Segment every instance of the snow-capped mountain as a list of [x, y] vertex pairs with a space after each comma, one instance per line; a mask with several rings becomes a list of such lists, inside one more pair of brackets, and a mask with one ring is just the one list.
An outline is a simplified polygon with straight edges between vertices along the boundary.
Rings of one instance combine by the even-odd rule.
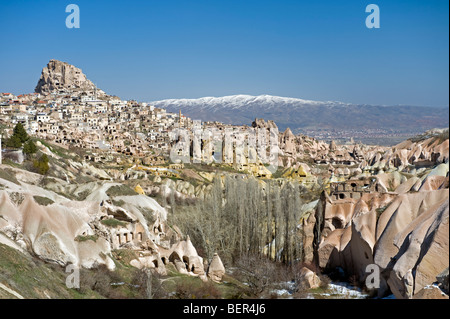
[[150, 102], [157, 107], [164, 108], [173, 108], [177, 107], [185, 109], [190, 108], [199, 108], [214, 111], [225, 108], [236, 109], [250, 108], [256, 105], [262, 106], [265, 108], [278, 108], [284, 105], [294, 106], [311, 105], [337, 105], [341, 106], [350, 104], [331, 101], [325, 102], [292, 98], [267, 95], [254, 96], [248, 95], [230, 95], [232, 96], [216, 97], [204, 97], [196, 99], [168, 99], [154, 102]]
[[437, 127], [448, 127], [448, 108], [436, 108], [409, 106], [385, 106], [361, 105], [332, 101], [317, 101], [267, 95], [254, 96], [248, 95], [234, 95], [221, 97], [204, 97], [196, 99], [172, 99], [149, 102], [157, 108], [163, 108], [170, 112], [181, 112], [193, 119], [205, 121], [217, 121], [225, 123], [241, 125], [245, 124], [250, 125], [255, 118], [261, 118], [275, 121], [281, 131], [289, 127], [294, 131], [312, 128], [334, 129], [339, 130], [366, 129], [390, 129], [407, 130], [412, 128], [422, 131]]

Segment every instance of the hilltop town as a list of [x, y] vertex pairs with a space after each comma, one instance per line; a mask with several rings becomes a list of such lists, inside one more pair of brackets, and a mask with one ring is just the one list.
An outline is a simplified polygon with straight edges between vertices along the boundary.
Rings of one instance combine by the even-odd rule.
[[[10, 93], [1, 93], [0, 102], [0, 120], [4, 135], [8, 136], [17, 123], [21, 123], [30, 135], [46, 140], [66, 149], [86, 149], [86, 161], [107, 164], [120, 164], [132, 162], [139, 165], [156, 167], [170, 162], [169, 155], [171, 149], [178, 140], [174, 137], [174, 131], [180, 128], [189, 130], [200, 129], [213, 129], [222, 137], [227, 129], [244, 132], [250, 128], [271, 128], [278, 129], [275, 123], [258, 119], [248, 125], [240, 126], [217, 122], [203, 122], [191, 119], [179, 113], [171, 113], [143, 102], [132, 100], [125, 101], [116, 96], [110, 95], [99, 89], [76, 67], [60, 61], [52, 60], [43, 70], [34, 93], [24, 94], [16, 96]], [[384, 149], [380, 147], [373, 147], [369, 150], [367, 146], [361, 144], [341, 145], [337, 147], [335, 143], [329, 144], [304, 135], [295, 136], [289, 128], [279, 134], [279, 157], [277, 165], [287, 167], [305, 165], [309, 162], [320, 164], [333, 164], [338, 165], [335, 175], [348, 177], [364, 159], [364, 154], [369, 155]], [[235, 169], [250, 172], [257, 176], [269, 176], [275, 172], [270, 172], [259, 163], [250, 163], [244, 160]], [[218, 162], [228, 163], [233, 161], [222, 160]], [[308, 156], [304, 158], [305, 151]]]
[[[274, 291], [289, 291], [288, 297], [311, 297], [315, 288], [327, 293], [329, 278], [350, 281], [357, 287], [365, 286], [368, 266], [375, 265], [380, 268], [380, 287], [375, 291], [365, 287], [366, 296], [406, 298], [448, 298], [448, 228], [449, 146], [448, 129], [434, 129], [390, 147], [350, 142], [342, 143], [325, 141], [302, 134], [294, 134], [289, 127], [281, 133], [273, 120], [255, 115], [254, 121], [243, 126], [215, 121], [204, 122], [142, 102], [121, 99], [96, 87], [79, 68], [65, 62], [52, 60], [43, 68], [34, 93], [16, 95], [1, 92], [0, 101], [0, 247], [4, 255], [37, 267], [44, 272], [55, 271], [39, 264], [34, 258], [63, 267], [71, 264], [90, 270], [100, 269], [114, 278], [131, 282], [129, 269], [151, 270], [160, 277], [182, 274], [219, 286], [207, 286], [210, 295], [224, 298], [273, 297]], [[110, 286], [100, 291], [90, 283], [84, 283], [88, 288], [73, 290], [57, 285], [32, 289], [0, 274], [0, 283], [7, 282], [6, 286], [0, 286], [0, 297], [22, 296], [26, 298], [63, 297], [145, 297], [146, 291], [123, 286], [112, 291]], [[289, 266], [293, 286], [288, 289], [277, 285], [282, 279], [268, 276], [275, 274], [275, 262]], [[164, 288], [173, 292], [159, 297], [202, 298], [194, 286]], [[55, 278], [63, 278], [61, 272], [55, 272]], [[10, 264], [0, 262], [0, 268]]]

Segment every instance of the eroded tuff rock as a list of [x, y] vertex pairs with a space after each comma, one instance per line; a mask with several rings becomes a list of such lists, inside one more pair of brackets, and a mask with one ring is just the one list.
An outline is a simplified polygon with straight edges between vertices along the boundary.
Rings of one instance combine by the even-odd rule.
[[306, 267], [302, 267], [299, 272], [299, 279], [298, 284], [299, 282], [299, 287], [303, 289], [312, 289], [317, 288], [319, 287], [321, 282], [319, 277], [312, 271]]
[[212, 259], [208, 269], [207, 276], [212, 280], [216, 282], [218, 282], [222, 281], [222, 279], [225, 273], [225, 268], [222, 262], [222, 261], [217, 253], [215, 253]]
[[95, 237], [95, 232], [89, 225], [89, 212], [92, 212], [92, 208], [88, 203], [77, 208], [55, 203], [48, 206], [40, 206], [31, 195], [26, 195], [20, 206], [13, 203], [6, 191], [0, 191], [0, 211], [4, 217], [3, 222], [0, 226], [0, 230], [17, 243], [25, 250], [48, 262], [54, 263], [64, 266], [71, 264], [80, 267], [91, 268], [104, 263], [108, 268], [114, 269], [114, 262], [110, 259], [111, 245], [105, 238]]
[[[82, 73], [82, 70], [68, 63], [52, 59], [43, 69], [39, 80], [35, 89], [35, 93], [40, 93], [46, 95], [54, 92], [58, 93], [73, 92], [94, 92], [96, 89], [95, 85]], [[97, 90], [98, 95], [104, 95], [104, 91]]]
[[[109, 182], [94, 182], [78, 185], [67, 184], [73, 194], [89, 191], [89, 195], [82, 201], [70, 200], [53, 192], [27, 183], [32, 182], [38, 184], [40, 180], [34, 180], [35, 174], [19, 170], [17, 175], [21, 182], [21, 186], [0, 178], [0, 182], [7, 188], [0, 191], [0, 222], [1, 242], [21, 251], [36, 256], [45, 261], [63, 266], [72, 264], [78, 267], [93, 268], [103, 264], [112, 270], [116, 267], [113, 258], [113, 251], [123, 249], [133, 250], [139, 258], [130, 261], [130, 265], [140, 268], [150, 268], [161, 274], [166, 274], [166, 265], [172, 261], [179, 271], [207, 280], [203, 260], [198, 254], [190, 239], [182, 240], [182, 234], [175, 225], [167, 226], [167, 211], [153, 199], [141, 194], [124, 196], [116, 195], [112, 200], [107, 193], [109, 189], [121, 184]], [[45, 206], [35, 201], [38, 194], [52, 200], [53, 203]], [[67, 192], [64, 181], [55, 179], [53, 183], [59, 183], [62, 188], [54, 188], [63, 193]], [[21, 197], [17, 202], [11, 199], [15, 199]]]
[[373, 167], [384, 169], [389, 168], [397, 168], [402, 169], [407, 168], [412, 165], [437, 165], [441, 163], [448, 163], [449, 157], [449, 148], [448, 129], [446, 130], [442, 130], [428, 131], [422, 136], [404, 141], [392, 147], [383, 153], [374, 153], [368, 156], [366, 161], [362, 162], [361, 166], [369, 165]]
[[[436, 281], [436, 277], [448, 266], [449, 222], [449, 203], [448, 198], [442, 203], [438, 203], [423, 214], [420, 219], [405, 240], [398, 240], [395, 245], [400, 245], [401, 249], [395, 257], [395, 263], [392, 268], [388, 281], [389, 286], [396, 296], [404, 298], [411, 298], [426, 286]], [[409, 276], [413, 277], [413, 281], [405, 279]]]
[[344, 192], [352, 183], [354, 192], [346, 192], [342, 199], [334, 194], [323, 194], [316, 213], [318, 220], [323, 219], [319, 233], [320, 237], [316, 247], [316, 262], [323, 269], [333, 270], [339, 267], [350, 277], [356, 278], [363, 285], [367, 276], [366, 267], [374, 263], [381, 271], [379, 295], [383, 296], [390, 291], [398, 298], [420, 298], [438, 294], [432, 291], [431, 285], [439, 280], [437, 278], [449, 265], [448, 251], [449, 243], [448, 214], [449, 208], [447, 164], [442, 164], [421, 177], [413, 176], [408, 179], [399, 178], [398, 172], [383, 173], [377, 185], [389, 185], [390, 190], [395, 187], [395, 191], [389, 191], [383, 187], [368, 193], [358, 193], [356, 182], [348, 181], [335, 191]]

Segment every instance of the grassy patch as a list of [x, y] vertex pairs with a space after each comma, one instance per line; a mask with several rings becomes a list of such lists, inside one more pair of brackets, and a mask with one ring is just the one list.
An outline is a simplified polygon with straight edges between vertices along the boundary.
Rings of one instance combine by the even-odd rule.
[[75, 238], [75, 241], [82, 242], [90, 240], [96, 242], [99, 236], [97, 235], [88, 235], [86, 236], [80, 235]]
[[41, 142], [41, 144], [47, 147], [50, 151], [58, 156], [59, 156], [66, 159], [74, 159], [74, 156], [72, 155], [68, 155], [69, 151], [61, 147], [59, 147], [55, 145], [53, 145], [41, 139], [37, 139], [35, 140]]
[[272, 178], [274, 179], [281, 178], [284, 173], [285, 173], [287, 169], [286, 169], [282, 167], [278, 167], [276, 172], [273, 175], [272, 173]]
[[25, 298], [38, 299], [47, 299], [48, 297], [60, 299], [89, 298], [97, 298], [100, 296], [92, 291], [86, 291], [83, 295], [75, 290], [66, 287], [66, 279], [67, 275], [62, 267], [50, 264], [47, 264], [40, 260], [24, 254], [6, 245], [0, 244], [0, 275], [0, 282], [17, 292]]
[[81, 192], [77, 193], [77, 199], [80, 201], [82, 201], [86, 199], [88, 195], [92, 194], [91, 193], [91, 190], [87, 189], [88, 190], [85, 190]]
[[106, 192], [106, 193], [109, 197], [118, 196], [130, 196], [137, 195], [137, 193], [127, 185], [114, 185], [116, 186], [111, 186]]
[[21, 185], [19, 181], [17, 180], [13, 171], [9, 169], [0, 169], [0, 178], [1, 178], [16, 184], [19, 185]]
[[[65, 272], [65, 268], [55, 265], [46, 263], [38, 259], [22, 253], [6, 245], [0, 244], [0, 282], [18, 293], [26, 299], [99, 299], [110, 298], [114, 299], [135, 298], [146, 298], [144, 282], [140, 270], [130, 266], [126, 268], [123, 264], [116, 261], [117, 268], [114, 272], [109, 270], [104, 266], [99, 266], [96, 270], [80, 269], [80, 288], [66, 288], [66, 279], [69, 274]], [[13, 298], [15, 297], [0, 288], [0, 298]]]
[[100, 222], [106, 226], [111, 227], [117, 228], [115, 227], [125, 226], [126, 224], [125, 222], [118, 220], [114, 218], [109, 218], [111, 219], [104, 219]]
[[112, 251], [112, 254], [115, 260], [116, 266], [116, 267], [121, 268], [125, 267], [126, 268], [132, 267], [129, 263], [134, 259], [138, 259], [138, 253], [135, 251], [127, 249], [116, 249]]
[[121, 207], [125, 204], [125, 201], [121, 200], [114, 200], [113, 198], [112, 203], [113, 205]]
[[33, 197], [36, 202], [37, 203], [42, 206], [46, 206], [50, 205], [54, 203], [54, 201], [46, 197], [34, 195]]

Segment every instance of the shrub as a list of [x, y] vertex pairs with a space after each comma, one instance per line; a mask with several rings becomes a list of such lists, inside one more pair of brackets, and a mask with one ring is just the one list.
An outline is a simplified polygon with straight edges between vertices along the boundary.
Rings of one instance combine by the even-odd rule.
[[0, 172], [0, 178], [1, 178], [14, 183], [18, 185], [21, 185], [19, 181], [17, 180], [15, 176], [14, 171], [13, 171], [9, 169], [1, 169]]
[[198, 278], [184, 278], [178, 282], [176, 286], [175, 297], [181, 299], [221, 299], [221, 292], [217, 288], [215, 284], [209, 281], [205, 282], [202, 281]]
[[43, 154], [39, 159], [34, 161], [33, 164], [33, 166], [37, 173], [41, 174], [42, 175], [46, 175], [49, 169], [49, 165], [48, 162], [49, 162], [48, 158], [46, 154]]
[[9, 148], [20, 148], [22, 145], [20, 138], [14, 135], [13, 134], [6, 142], [6, 146]]
[[54, 203], [54, 201], [46, 197], [35, 195], [37, 196], [33, 196], [33, 197], [36, 202], [37, 203], [42, 206], [46, 206], [50, 205]]
[[30, 139], [24, 144], [23, 151], [24, 154], [29, 156], [36, 153], [37, 152], [37, 148], [33, 141]]
[[81, 235], [78, 235], [75, 239], [75, 241], [82, 242], [90, 240], [96, 242], [99, 236], [97, 235], [89, 235], [85, 236]]
[[115, 272], [111, 271], [104, 265], [100, 265], [95, 269], [90, 270], [84, 269], [80, 269], [80, 292], [85, 294], [88, 290], [92, 290], [107, 298], [119, 298], [124, 297], [117, 294], [115, 287], [110, 284], [123, 281], [121, 277]]
[[106, 193], [109, 197], [116, 196], [127, 196], [138, 195], [135, 191], [128, 186], [126, 185], [114, 185], [116, 186], [111, 186], [106, 192]]
[[19, 123], [14, 127], [13, 134], [6, 142], [6, 146], [12, 148], [20, 148], [24, 142], [26, 142], [29, 138], [28, 133], [27, 135], [26, 131], [21, 123]]
[[236, 274], [237, 279], [247, 284], [250, 290], [251, 294], [257, 297], [268, 291], [271, 286], [276, 282], [277, 278], [276, 264], [264, 257], [253, 255], [242, 255], [237, 261], [235, 266], [237, 267]]
[[13, 136], [17, 136], [19, 139], [21, 143], [22, 143], [26, 142], [29, 138], [29, 137], [26, 131], [21, 123], [18, 123], [14, 128], [13, 132]]
[[136, 269], [133, 274], [131, 280], [131, 284], [137, 291], [139, 295], [148, 299], [159, 299], [168, 298], [168, 293], [165, 288], [160, 274], [149, 269]]
[[104, 219], [100, 222], [106, 226], [113, 227], [125, 226], [126, 225], [125, 222], [123, 222], [114, 218], [109, 218], [111, 219]]

